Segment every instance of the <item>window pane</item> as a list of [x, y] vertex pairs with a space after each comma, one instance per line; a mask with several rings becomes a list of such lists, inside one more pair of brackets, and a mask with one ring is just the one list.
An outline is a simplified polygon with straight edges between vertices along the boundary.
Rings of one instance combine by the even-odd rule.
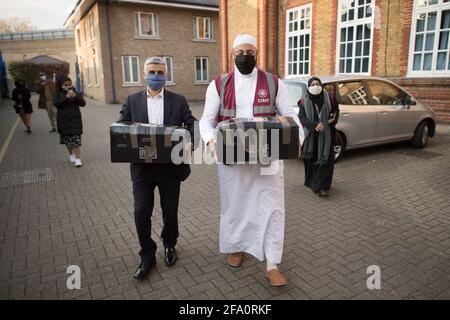
[[362, 25], [358, 25], [357, 27], [357, 31], [356, 40], [360, 40], [362, 39], [363, 27]]
[[445, 70], [446, 66], [446, 62], [447, 54], [446, 52], [442, 52], [438, 54], [437, 65], [437, 70]]
[[346, 60], [340, 59], [339, 66], [339, 71], [340, 73], [344, 73], [345, 69], [344, 71], [345, 61]]
[[171, 58], [167, 57], [164, 59], [166, 60], [167, 68], [167, 80], [168, 82], [172, 82], [173, 81], [172, 74], [172, 62]]
[[152, 15], [146, 14], [142, 14], [141, 12], [140, 17], [141, 21], [140, 30], [140, 34], [143, 35], [154, 35], [153, 32]]
[[348, 19], [349, 21], [354, 20], [354, 9], [350, 9], [348, 15], [349, 18]]
[[307, 61], [305, 64], [305, 74], [308, 74], [309, 72], [309, 64]]
[[420, 54], [416, 54], [414, 55], [413, 70], [421, 70], [421, 61], [422, 55]]
[[450, 28], [450, 10], [446, 10], [442, 12], [441, 23], [441, 29], [443, 29]]
[[341, 28], [341, 37], [340, 41], [343, 42], [347, 41], [346, 40], [346, 28]]
[[360, 19], [364, 17], [364, 7], [359, 7], [358, 10], [358, 19]]
[[200, 38], [205, 38], [205, 34], [204, 23], [205, 22], [203, 18], [200, 18], [199, 21], [198, 25], [199, 29], [198, 31], [199, 37]]
[[362, 42], [358, 42], [356, 43], [356, 47], [355, 50], [356, 48], [355, 56], [361, 56], [362, 54]]
[[363, 61], [362, 72], [368, 72], [369, 70], [369, 58], [363, 58]]
[[416, 32], [423, 32], [425, 27], [425, 22], [426, 16], [425, 14], [421, 14], [417, 16], [417, 21]]
[[353, 43], [348, 43], [347, 46], [346, 57], [352, 57], [353, 55]]
[[349, 27], [348, 30], [348, 38], [347, 36], [348, 41], [353, 41], [353, 29], [354, 29], [353, 27]]
[[418, 34], [417, 36], [416, 34], [415, 49], [416, 52], [424, 50], [423, 49], [423, 34]]
[[351, 59], [347, 59], [346, 62], [346, 73], [351, 73], [352, 71], [352, 61]]
[[123, 58], [124, 68], [124, 82], [131, 82], [130, 77], [130, 72], [129, 57], [125, 57]]
[[345, 83], [339, 83], [338, 88], [342, 104], [347, 105], [368, 105], [368, 100], [367, 93], [364, 86], [362, 82], [349, 82]]
[[357, 58], [355, 61], [355, 72], [360, 72], [361, 70], [361, 59]]
[[426, 37], [425, 50], [429, 51], [433, 50], [434, 44], [434, 40], [435, 34], [433, 33], [428, 33]]
[[383, 105], [401, 105], [404, 95], [404, 93], [396, 87], [386, 82], [369, 80], [368, 83], [372, 96], [374, 104]]
[[435, 12], [431, 12], [428, 14], [427, 29], [428, 31], [433, 30], [435, 30], [436, 24], [436, 19], [437, 13]]
[[371, 17], [372, 15], [372, 8], [369, 4], [367, 7], [366, 5], [366, 17]]
[[203, 59], [203, 61], [201, 62], [203, 62], [202, 66], [203, 70], [203, 76], [202, 80], [205, 81], [208, 79], [207, 72], [207, 59]]
[[132, 57], [132, 74], [133, 82], [138, 82], [138, 66], [137, 57]]
[[345, 44], [341, 44], [340, 47], [340, 57], [344, 57], [345, 55]]
[[364, 55], [367, 56], [369, 55], [370, 51], [370, 43], [369, 41], [365, 41], [364, 44]]
[[450, 31], [445, 31], [440, 33], [439, 50], [447, 49], [448, 48], [449, 32]]
[[431, 70], [432, 62], [432, 54], [430, 53], [426, 54], [424, 56], [423, 66], [423, 70]]
[[371, 26], [370, 24], [366, 24], [365, 26], [364, 37], [366, 39], [370, 39], [371, 33]]

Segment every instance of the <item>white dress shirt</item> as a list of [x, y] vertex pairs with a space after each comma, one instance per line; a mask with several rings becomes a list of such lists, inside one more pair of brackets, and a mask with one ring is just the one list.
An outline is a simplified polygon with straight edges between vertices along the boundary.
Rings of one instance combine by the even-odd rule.
[[147, 92], [147, 107], [149, 123], [154, 124], [162, 125], [164, 122], [164, 87], [159, 94], [153, 97], [152, 97], [148, 91]]

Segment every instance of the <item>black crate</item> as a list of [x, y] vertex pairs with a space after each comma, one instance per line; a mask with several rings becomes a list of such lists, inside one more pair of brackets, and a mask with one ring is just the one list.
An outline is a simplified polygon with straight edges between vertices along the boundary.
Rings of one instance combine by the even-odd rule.
[[[111, 162], [142, 163], [174, 163], [171, 156], [173, 148], [184, 139], [190, 139], [189, 135], [189, 131], [181, 127], [134, 123], [121, 123], [113, 123], [110, 128]], [[183, 156], [184, 148], [182, 148], [178, 155]], [[177, 141], [172, 141], [172, 137], [176, 137]]]
[[270, 160], [293, 159], [298, 158], [299, 148], [299, 127], [292, 117], [277, 116], [273, 117], [236, 118], [218, 123], [217, 148], [218, 161], [226, 164], [241, 163], [266, 163]]

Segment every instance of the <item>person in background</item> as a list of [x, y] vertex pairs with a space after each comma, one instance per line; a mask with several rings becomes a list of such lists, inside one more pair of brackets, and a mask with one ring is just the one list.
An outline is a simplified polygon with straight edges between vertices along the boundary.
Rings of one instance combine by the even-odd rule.
[[82, 165], [80, 157], [81, 149], [82, 121], [80, 107], [84, 107], [86, 103], [84, 99], [74, 88], [71, 79], [66, 75], [64, 75], [58, 79], [56, 87], [56, 94], [54, 98], [54, 105], [57, 109], [57, 128], [60, 135], [60, 144], [65, 144], [69, 153], [69, 160], [74, 163], [76, 167], [81, 167]]
[[339, 113], [338, 105], [333, 98], [324, 90], [320, 79], [316, 77], [311, 77], [308, 82], [308, 89], [304, 98], [299, 101], [299, 117], [305, 132], [305, 141], [302, 148], [302, 156], [305, 168], [305, 185], [310, 188], [317, 194], [322, 197], [328, 197], [332, 181], [334, 168], [334, 143], [335, 131], [334, 127], [338, 121]]
[[12, 92], [12, 100], [15, 102], [14, 107], [16, 111], [19, 115], [23, 122], [26, 127], [25, 133], [31, 133], [31, 115], [33, 111], [31, 102], [30, 101], [31, 96], [30, 91], [26, 88], [26, 84], [24, 80], [20, 79], [15, 82], [15, 88]]
[[40, 75], [40, 79], [37, 86], [37, 90], [36, 90], [39, 95], [38, 108], [42, 109], [46, 109], [49, 119], [51, 127], [50, 132], [56, 132], [56, 109], [53, 104], [53, 97], [55, 94], [55, 85], [52, 79], [48, 79], [45, 73], [41, 72]]

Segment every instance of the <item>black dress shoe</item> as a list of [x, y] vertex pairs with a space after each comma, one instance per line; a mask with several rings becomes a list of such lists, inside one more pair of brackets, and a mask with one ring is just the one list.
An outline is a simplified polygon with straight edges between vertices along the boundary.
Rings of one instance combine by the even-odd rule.
[[326, 190], [320, 190], [318, 193], [319, 196], [322, 197], [327, 197], [329, 196], [329, 192]]
[[165, 262], [168, 267], [170, 267], [174, 265], [177, 259], [177, 255], [176, 250], [174, 247], [167, 247], [169, 248], [165, 248]]
[[156, 260], [152, 260], [154, 261], [146, 262], [141, 262], [141, 263], [136, 270], [134, 277], [136, 279], [140, 279], [147, 275], [147, 274], [156, 263]]

